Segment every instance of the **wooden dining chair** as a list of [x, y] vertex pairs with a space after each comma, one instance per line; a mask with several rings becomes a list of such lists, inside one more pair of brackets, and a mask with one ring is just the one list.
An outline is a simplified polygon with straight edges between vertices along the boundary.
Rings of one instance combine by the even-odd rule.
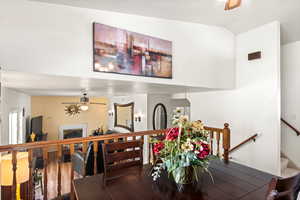
[[300, 191], [300, 173], [297, 175], [289, 178], [281, 179], [277, 178], [273, 178], [269, 184], [269, 188], [267, 194], [266, 200], [297, 200], [298, 195]]
[[102, 144], [103, 157], [104, 163], [104, 167], [103, 182], [105, 186], [108, 180], [114, 179], [124, 175], [129, 171], [123, 169], [129, 168], [135, 166], [141, 166], [142, 168], [143, 162], [143, 142], [140, 140], [133, 140], [135, 141], [121, 142], [117, 142], [105, 144]]

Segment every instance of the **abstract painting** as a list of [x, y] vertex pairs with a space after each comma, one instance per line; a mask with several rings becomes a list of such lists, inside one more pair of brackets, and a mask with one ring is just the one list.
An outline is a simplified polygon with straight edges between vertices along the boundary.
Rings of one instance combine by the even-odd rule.
[[164, 78], [172, 78], [172, 42], [165, 40], [121, 29], [98, 23], [94, 23], [93, 31], [94, 36], [93, 40], [94, 58], [94, 71], [99, 72], [105, 72], [140, 76]]

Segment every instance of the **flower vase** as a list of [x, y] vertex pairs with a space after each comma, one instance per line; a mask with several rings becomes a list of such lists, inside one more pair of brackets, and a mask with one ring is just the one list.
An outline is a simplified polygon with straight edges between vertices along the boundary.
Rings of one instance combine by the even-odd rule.
[[189, 184], [193, 183], [195, 179], [194, 172], [193, 168], [191, 167], [180, 167], [182, 168], [178, 168], [174, 170], [173, 170], [172, 174], [175, 182], [178, 184]]
[[193, 167], [182, 167], [175, 169], [172, 173], [172, 175], [179, 191], [183, 191], [185, 187], [183, 186], [193, 184], [196, 179]]

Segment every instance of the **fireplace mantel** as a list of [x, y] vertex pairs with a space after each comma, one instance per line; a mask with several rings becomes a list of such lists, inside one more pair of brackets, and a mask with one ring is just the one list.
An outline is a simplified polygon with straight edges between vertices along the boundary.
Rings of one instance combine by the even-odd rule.
[[82, 129], [82, 137], [87, 137], [87, 131], [88, 125], [86, 124], [74, 124], [70, 125], [63, 125], [59, 127], [59, 139], [61, 140], [65, 139], [63, 138], [64, 134], [64, 130], [77, 129]]

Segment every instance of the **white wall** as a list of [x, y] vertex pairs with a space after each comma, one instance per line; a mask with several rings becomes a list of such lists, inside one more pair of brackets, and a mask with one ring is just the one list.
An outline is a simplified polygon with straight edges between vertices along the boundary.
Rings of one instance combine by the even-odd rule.
[[[300, 41], [282, 46], [282, 85], [282, 117], [287, 121], [298, 129], [300, 129], [300, 95], [299, 91], [300, 85], [300, 81], [299, 77], [300, 73]], [[300, 159], [299, 152], [300, 140], [300, 136], [297, 136], [296, 133], [286, 126], [287, 125], [282, 124], [282, 142], [281, 140], [282, 148], [282, 152], [300, 169]]]
[[[110, 98], [109, 108], [107, 109], [112, 110], [114, 110], [114, 103], [123, 104], [127, 104], [133, 102], [134, 102], [134, 114], [142, 114], [142, 117], [141, 122], [134, 122], [134, 130], [135, 132], [139, 131], [143, 131], [147, 130], [147, 94], [135, 94], [137, 95], [123, 96], [115, 96]], [[112, 130], [117, 130], [121, 132], [128, 132], [128, 130], [124, 129], [125, 128], [114, 127], [114, 117], [116, 116], [108, 116], [108, 128]]]
[[165, 106], [167, 114], [167, 126], [170, 127], [171, 123], [172, 112], [173, 112], [171, 108], [171, 99], [172, 95], [166, 94], [167, 95], [159, 94], [149, 94], [148, 97], [147, 102], [148, 106], [148, 117], [147, 115], [148, 130], [153, 130], [153, 114], [155, 106], [159, 103], [161, 103]]
[[[231, 155], [237, 161], [255, 168], [279, 175], [280, 173], [280, 25], [277, 21], [255, 29], [248, 32], [237, 35], [236, 40], [236, 89], [229, 91], [206, 92], [190, 94], [192, 120], [201, 119], [210, 126], [223, 127], [224, 122], [228, 122], [232, 131], [231, 144], [232, 147], [256, 133], [261, 134], [255, 143], [251, 143], [241, 148]], [[262, 59], [251, 61], [246, 60], [249, 52], [262, 51]]]
[[30, 119], [31, 111], [31, 98], [29, 95], [6, 88], [2, 88], [2, 102], [1, 106], [2, 114], [2, 128], [1, 133], [2, 139], [1, 144], [4, 145], [9, 144], [9, 113], [16, 110], [21, 111], [24, 107], [25, 111], [25, 115], [23, 118], [23, 142], [25, 142], [26, 130], [26, 119], [27, 121]]
[[[4, 69], [10, 70], [72, 76], [88, 77], [160, 83], [177, 84], [203, 87], [218, 88], [232, 88], [234, 84], [234, 34], [223, 28], [192, 23], [176, 21], [103, 11], [42, 3], [24, 0], [10, 0], [1, 2], [0, 11], [0, 64]], [[92, 22], [98, 22], [148, 35], [173, 41], [173, 73], [174, 77], [172, 80], [100, 73], [92, 72]]]

